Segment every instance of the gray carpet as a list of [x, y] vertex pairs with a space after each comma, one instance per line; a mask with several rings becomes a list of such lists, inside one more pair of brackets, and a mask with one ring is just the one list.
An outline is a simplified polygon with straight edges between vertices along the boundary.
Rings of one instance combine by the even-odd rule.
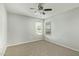
[[79, 54], [79, 52], [74, 51], [70, 49], [64, 47], [51, 43], [44, 40], [42, 40], [38, 41], [29, 43], [22, 44], [14, 46], [8, 47], [6, 51], [5, 56], [78, 56]]

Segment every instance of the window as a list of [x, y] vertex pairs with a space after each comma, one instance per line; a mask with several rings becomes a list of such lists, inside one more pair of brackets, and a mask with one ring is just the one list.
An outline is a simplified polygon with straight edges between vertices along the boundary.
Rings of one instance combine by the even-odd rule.
[[36, 22], [35, 25], [36, 34], [41, 35], [42, 35], [43, 29], [42, 22]]

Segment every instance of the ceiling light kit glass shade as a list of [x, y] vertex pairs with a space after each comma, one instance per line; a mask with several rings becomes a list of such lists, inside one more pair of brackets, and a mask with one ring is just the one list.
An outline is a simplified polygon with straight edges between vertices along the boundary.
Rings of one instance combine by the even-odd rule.
[[34, 11], [35, 15], [43, 15], [47, 14], [43, 11], [35, 11], [35, 13]]

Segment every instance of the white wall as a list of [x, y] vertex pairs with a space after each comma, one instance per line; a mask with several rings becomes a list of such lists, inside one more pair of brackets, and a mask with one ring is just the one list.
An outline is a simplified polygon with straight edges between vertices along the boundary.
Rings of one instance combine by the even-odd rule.
[[7, 20], [5, 8], [3, 4], [0, 4], [0, 55], [4, 55], [6, 47], [7, 35]]
[[75, 9], [68, 11], [58, 15], [56, 15], [46, 20], [45, 23], [49, 21], [51, 21], [51, 26], [52, 34], [51, 35], [47, 35], [45, 34], [46, 39], [47, 37], [46, 41], [47, 40], [54, 43], [59, 44], [59, 45], [67, 47], [77, 51], [79, 51], [79, 8], [75, 8]]
[[43, 21], [42, 20], [30, 17], [19, 15], [18, 14], [8, 13], [8, 22], [7, 20], [8, 24], [8, 46], [16, 45], [19, 44], [26, 43], [34, 41], [41, 40], [42, 36], [37, 35], [35, 32], [35, 22], [39, 21]]

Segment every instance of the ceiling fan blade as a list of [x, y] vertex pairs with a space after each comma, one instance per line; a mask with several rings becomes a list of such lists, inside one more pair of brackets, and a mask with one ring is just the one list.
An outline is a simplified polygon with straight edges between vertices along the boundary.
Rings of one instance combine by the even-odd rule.
[[44, 9], [44, 11], [52, 11], [52, 9]]
[[33, 10], [36, 8], [29, 8]]

